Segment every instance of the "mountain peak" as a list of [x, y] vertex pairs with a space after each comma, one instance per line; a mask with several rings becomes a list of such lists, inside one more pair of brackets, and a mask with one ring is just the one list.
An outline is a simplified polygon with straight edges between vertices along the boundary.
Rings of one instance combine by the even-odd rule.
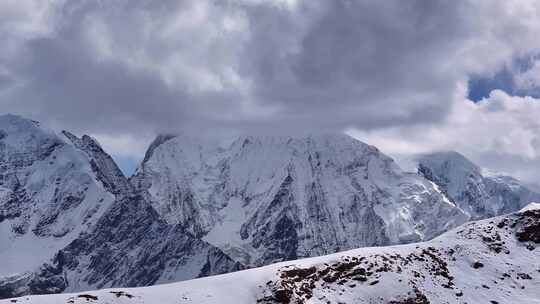
[[0, 258], [5, 264], [0, 269], [0, 298], [29, 293], [48, 293], [116, 285], [145, 285], [197, 277], [236, 270], [240, 266], [215, 247], [186, 233], [182, 227], [169, 225], [159, 217], [142, 192], [135, 193], [132, 186], [119, 169], [114, 161], [91, 136], [85, 135], [79, 137], [65, 130], [59, 135], [30, 120], [14, 115], [2, 115], [0, 119], [0, 232]]
[[[416, 175], [404, 173], [392, 159], [373, 147], [344, 134], [322, 134], [302, 136], [247, 135], [239, 137], [227, 146], [205, 142], [204, 138], [178, 136], [150, 149], [149, 157], [131, 180], [135, 187], [148, 191], [154, 208], [171, 224], [181, 224], [194, 234], [217, 246], [246, 265], [261, 265], [269, 262], [327, 253], [354, 247], [390, 244], [428, 239], [465, 220], [465, 215], [445, 198], [430, 182]], [[447, 219], [444, 223], [436, 219], [443, 217]]]
[[453, 170], [456, 173], [466, 174], [471, 173], [480, 173], [481, 169], [471, 161], [463, 155], [458, 152], [454, 151], [443, 151], [420, 155], [418, 158], [418, 162], [421, 164], [427, 165], [433, 168], [436, 168], [440, 170], [449, 169]]
[[43, 127], [37, 122], [17, 115], [9, 114], [0, 115], [0, 139], [12, 153], [21, 153], [33, 151], [47, 150], [49, 147], [61, 144], [61, 140], [56, 135], [53, 131]]
[[19, 115], [13, 114], [7, 113], [9, 114], [4, 114], [0, 115], [0, 125], [8, 124], [17, 125], [30, 125], [28, 124], [35, 125], [39, 125], [39, 122], [26, 118], [23, 117]]
[[346, 134], [342, 133], [321, 133], [319, 134], [312, 134], [291, 136], [285, 135], [244, 135], [238, 137], [237, 141], [246, 140], [256, 141], [264, 143], [264, 142], [279, 143], [287, 143], [289, 144], [297, 142], [337, 142], [353, 144], [368, 145]]
[[448, 151], [422, 155], [418, 159], [418, 172], [439, 186], [443, 192], [463, 210], [473, 218], [484, 218], [518, 210], [530, 202], [540, 200], [540, 195], [529, 189], [512, 177], [500, 175], [488, 174], [465, 157], [454, 151]]

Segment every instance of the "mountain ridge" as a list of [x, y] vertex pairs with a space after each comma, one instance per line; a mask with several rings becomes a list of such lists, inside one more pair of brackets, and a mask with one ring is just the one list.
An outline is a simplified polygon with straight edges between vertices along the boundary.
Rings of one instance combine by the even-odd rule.
[[[12, 114], [0, 117], [0, 258], [11, 263], [0, 272], [0, 298], [35, 293], [53, 293], [119, 286], [142, 286], [188, 279], [306, 257], [323, 255], [359, 247], [382, 246], [429, 240], [471, 218], [448, 193], [448, 185], [435, 178], [438, 171], [432, 170], [431, 178], [401, 170], [395, 162], [376, 148], [345, 135], [279, 136], [241, 136], [227, 145], [210, 140], [181, 135], [159, 135], [149, 147], [135, 174], [128, 179], [95, 139], [87, 135], [78, 137], [67, 131], [57, 134], [35, 122]], [[491, 179], [496, 186], [489, 189], [511, 189], [516, 181], [509, 178]], [[465, 204], [485, 204], [481, 195]], [[500, 210], [508, 211], [523, 206], [521, 202]], [[511, 190], [501, 198], [513, 197]], [[479, 169], [473, 164], [465, 168]]]
[[[154, 207], [170, 222], [183, 224], [195, 234], [204, 238], [237, 257], [246, 264], [260, 265], [276, 260], [328, 253], [349, 248], [414, 241], [435, 236], [451, 226], [463, 222], [465, 218], [457, 208], [443, 197], [431, 183], [416, 175], [403, 172], [392, 159], [384, 155], [376, 148], [344, 135], [324, 135], [301, 137], [265, 136], [248, 136], [236, 138], [228, 148], [204, 143], [186, 136], [178, 136], [152, 148], [152, 156], [142, 163], [134, 176], [130, 178], [134, 185], [147, 190]], [[221, 235], [215, 230], [232, 229], [229, 233], [237, 236], [234, 244], [218, 244]], [[233, 211], [242, 215], [235, 217], [236, 227], [229, 224], [228, 213]], [[436, 222], [436, 217], [446, 217], [448, 226]], [[364, 228], [371, 226], [374, 230], [368, 234]], [[313, 247], [324, 243], [326, 248]], [[431, 216], [422, 217], [422, 212]]]
[[0, 139], [0, 208], [0, 257], [4, 262], [0, 276], [0, 298], [32, 293], [53, 293], [111, 286], [137, 286], [179, 280], [232, 271], [243, 268], [218, 249], [193, 236], [181, 228], [165, 223], [145, 200], [144, 193], [138, 193], [131, 185], [110, 156], [104, 151], [96, 140], [86, 135], [78, 137], [66, 131], [58, 135], [35, 122], [13, 115], [0, 116], [0, 129], [3, 135]]
[[540, 270], [537, 263], [537, 252], [540, 245], [540, 209], [533, 205], [522, 211], [484, 220], [466, 223], [430, 241], [414, 244], [380, 247], [363, 248], [317, 257], [279, 263], [252, 269], [200, 279], [141, 288], [117, 288], [79, 293], [44, 296], [32, 296], [0, 301], [0, 303], [24, 303], [28, 304], [79, 303], [111, 304], [160, 303], [238, 304], [257, 303], [273, 304], [282, 303], [322, 303], [387, 303], [398, 304], [417, 303], [421, 304], [458, 303], [540, 303]]
[[518, 210], [531, 202], [540, 201], [540, 194], [529, 189], [513, 177], [493, 173], [487, 174], [479, 167], [459, 153], [454, 151], [448, 152], [437, 152], [418, 156], [418, 173], [437, 184], [442, 189], [444, 193], [473, 219], [490, 217]]

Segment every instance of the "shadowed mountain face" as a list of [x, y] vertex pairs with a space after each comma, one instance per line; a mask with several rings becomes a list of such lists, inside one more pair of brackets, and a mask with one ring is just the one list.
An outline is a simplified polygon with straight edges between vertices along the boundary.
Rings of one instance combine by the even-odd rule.
[[439, 152], [418, 157], [418, 172], [425, 177], [438, 185], [443, 192], [465, 212], [472, 218], [486, 218], [518, 210], [529, 203], [540, 201], [540, 194], [530, 190], [514, 178], [502, 175], [483, 174], [481, 169], [457, 152]]
[[247, 265], [261, 265], [300, 257], [315, 256], [358, 247], [405, 243], [429, 239], [465, 221], [467, 217], [429, 181], [418, 175], [403, 172], [393, 161], [375, 148], [345, 135], [323, 135], [297, 138], [293, 137], [252, 136], [239, 138], [226, 148], [194, 138], [183, 136], [158, 138], [131, 180], [134, 187], [149, 192], [149, 199], [156, 210], [171, 224], [181, 224], [194, 234], [221, 248], [231, 256]]

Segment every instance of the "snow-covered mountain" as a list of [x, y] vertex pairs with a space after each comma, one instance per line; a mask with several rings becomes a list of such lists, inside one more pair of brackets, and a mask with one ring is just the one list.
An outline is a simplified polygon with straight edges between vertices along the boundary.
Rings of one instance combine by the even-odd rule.
[[142, 286], [162, 282], [175, 281], [237, 270], [240, 266], [217, 248], [193, 236], [181, 227], [165, 223], [145, 199], [147, 195], [134, 191], [111, 157], [104, 152], [96, 141], [89, 136], [77, 137], [67, 132], [58, 135], [35, 122], [13, 115], [2, 115], [0, 119], [0, 262], [0, 298], [31, 293], [47, 293], [117, 286]]
[[[67, 137], [58, 135], [35, 122], [12, 115], [0, 116], [0, 257], [3, 265], [0, 269], [0, 277], [33, 269], [49, 259], [59, 250], [71, 242], [82, 232], [90, 229], [95, 226], [97, 220], [114, 202], [115, 194], [106, 183], [101, 183], [98, 174], [105, 181], [104, 176], [114, 178], [115, 172], [106, 166], [98, 167], [98, 163], [107, 163], [112, 166], [115, 162], [90, 149], [84, 149], [83, 145], [91, 146], [93, 142], [89, 137], [78, 139], [71, 135]], [[115, 183], [120, 187], [127, 187], [126, 181]]]
[[530, 190], [517, 180], [508, 176], [484, 173], [481, 169], [459, 153], [451, 151], [452, 152], [441, 152], [423, 155], [418, 157], [418, 173], [437, 184], [445, 194], [472, 218], [485, 218], [515, 211], [532, 202], [540, 201], [540, 194]]
[[530, 201], [540, 201], [539, 196], [508, 177], [483, 176], [478, 168], [465, 160], [441, 161], [436, 157], [425, 157], [421, 162], [420, 174], [403, 172], [392, 160], [373, 147], [344, 135], [327, 135], [300, 137], [247, 136], [238, 138], [229, 145], [187, 136], [161, 135], [152, 143], [135, 175], [128, 180], [97, 141], [88, 136], [78, 137], [66, 131], [57, 134], [36, 122], [12, 115], [2, 115], [0, 119], [0, 262], [0, 298], [39, 293], [72, 292], [98, 288], [143, 286], [189, 279], [305, 257], [318, 256], [359, 247], [391, 245], [429, 240], [473, 217], [484, 217], [518, 209]]
[[433, 183], [416, 174], [403, 172], [394, 161], [373, 147], [345, 135], [331, 135], [293, 137], [251, 136], [238, 138], [228, 147], [185, 136], [159, 136], [151, 146], [131, 182], [136, 188], [148, 191], [150, 201], [159, 214], [171, 224], [179, 224], [199, 237], [220, 248], [232, 257], [246, 265], [262, 265], [301, 257], [316, 256], [359, 247], [406, 243], [430, 239], [464, 222], [468, 217], [445, 197]]
[[461, 303], [500, 303], [529, 304], [540, 303], [540, 218], [538, 206], [532, 206], [526, 211], [465, 224], [433, 240], [423, 243], [386, 247], [363, 248], [326, 256], [279, 263], [259, 268], [184, 282], [141, 288], [120, 288], [69, 294], [25, 297], [0, 301], [0, 303], [45, 304], [72, 303], [115, 304], [181, 304], [185, 303], [212, 304], [291, 303], [295, 304], [360, 303], [426, 304]]

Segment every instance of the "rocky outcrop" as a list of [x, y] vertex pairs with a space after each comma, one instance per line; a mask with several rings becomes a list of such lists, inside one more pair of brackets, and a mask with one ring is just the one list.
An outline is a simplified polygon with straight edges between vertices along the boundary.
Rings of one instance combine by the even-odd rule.
[[492, 303], [502, 303], [508, 298], [514, 303], [527, 303], [529, 298], [537, 298], [538, 292], [535, 286], [540, 280], [540, 269], [532, 268], [528, 261], [536, 260], [534, 251], [538, 248], [540, 241], [537, 237], [540, 230], [540, 210], [536, 209], [464, 225], [430, 242], [405, 247], [385, 248], [378, 250], [359, 250], [348, 252], [336, 258], [320, 259], [325, 262], [306, 263], [302, 266], [284, 266], [277, 271], [276, 279], [266, 282], [266, 291], [256, 302], [261, 303], [325, 303], [329, 302], [346, 303], [424, 303], [475, 302], [479, 299], [488, 300]]

